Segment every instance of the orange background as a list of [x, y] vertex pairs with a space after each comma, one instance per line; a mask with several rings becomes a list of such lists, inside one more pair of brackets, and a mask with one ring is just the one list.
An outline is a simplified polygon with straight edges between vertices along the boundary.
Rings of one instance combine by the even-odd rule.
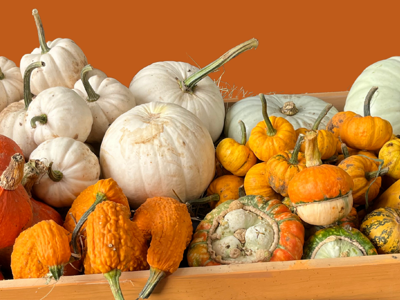
[[[48, 41], [62, 36], [74, 40], [82, 49], [93, 67], [100, 69], [128, 86], [134, 75], [142, 68], [156, 61], [172, 60], [193, 63], [190, 56], [201, 66], [205, 66], [233, 47], [253, 37], [259, 40], [259, 49], [249, 51], [231, 61], [225, 66], [224, 81], [255, 94], [262, 92], [291, 93], [338, 91], [349, 90], [354, 81], [364, 68], [376, 61], [400, 54], [399, 21], [399, 5], [394, 1], [344, 1], [217, 1], [128, 1], [108, 1], [106, 5], [96, 1], [61, 1], [8, 1], [2, 4], [0, 55], [13, 60], [19, 65], [20, 58], [39, 46], [34, 20], [31, 12], [33, 8], [38, 8]], [[216, 73], [211, 76], [217, 79], [221, 73]]]

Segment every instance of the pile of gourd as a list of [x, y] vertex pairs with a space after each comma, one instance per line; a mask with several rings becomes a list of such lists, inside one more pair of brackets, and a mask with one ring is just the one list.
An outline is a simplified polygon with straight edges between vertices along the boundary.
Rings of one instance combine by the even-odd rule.
[[[400, 95], [400, 59], [396, 57], [369, 66], [355, 82], [347, 98], [345, 112], [340, 112], [320, 99], [305, 95], [261, 95], [241, 100], [226, 110], [219, 88], [208, 75], [238, 55], [258, 46], [258, 40], [252, 39], [230, 50], [214, 62], [202, 69], [180, 62], [158, 62], [144, 68], [135, 75], [129, 88], [89, 65], [83, 51], [70, 39], [58, 39], [46, 43], [39, 13], [34, 9], [33, 14], [39, 34], [40, 48], [22, 57], [20, 67], [0, 56], [0, 265], [5, 270], [11, 269], [13, 278], [45, 278], [58, 280], [61, 276], [102, 273], [108, 280], [115, 299], [123, 299], [118, 280], [121, 272], [150, 269], [150, 277], [138, 298], [147, 299], [160, 280], [177, 270], [181, 262], [187, 259], [189, 266], [197, 266], [371, 255], [375, 254], [400, 253], [400, 140], [394, 134], [400, 134], [400, 122], [395, 118], [400, 106], [396, 101]], [[206, 213], [193, 234], [194, 222], [199, 209]]]

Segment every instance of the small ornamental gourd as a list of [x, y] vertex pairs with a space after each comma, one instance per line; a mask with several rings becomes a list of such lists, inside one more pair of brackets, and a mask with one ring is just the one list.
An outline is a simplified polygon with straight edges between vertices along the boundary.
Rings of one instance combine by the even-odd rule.
[[122, 114], [131, 109], [136, 105], [135, 99], [132, 93], [129, 89], [114, 78], [108, 78], [104, 73], [104, 77], [96, 74], [89, 77], [89, 73], [94, 70], [89, 64], [81, 70], [81, 80], [77, 81], [74, 86], [74, 91], [84, 99], [91, 111], [93, 118], [93, 123], [90, 134], [87, 139], [87, 143], [101, 143], [105, 133], [108, 128], [114, 121], [118, 117]]
[[257, 48], [259, 42], [254, 38], [241, 44], [230, 50], [218, 59], [201, 70], [187, 63], [168, 61], [154, 63], [144, 68], [137, 73], [130, 84], [129, 88], [133, 94], [138, 105], [153, 102], [174, 103], [183, 107], [198, 117], [209, 132], [214, 143], [219, 138], [223, 129], [225, 116], [225, 110], [223, 98], [218, 87], [208, 75], [213, 72], [238, 55], [253, 48]]
[[22, 154], [22, 151], [20, 147], [11, 139], [5, 136], [0, 134], [0, 147], [1, 151], [0, 160], [0, 174], [7, 168], [10, 163], [10, 160], [12, 156], [16, 153], [18, 153]]
[[10, 104], [23, 98], [23, 81], [20, 70], [13, 61], [10, 60], [5, 57], [0, 56], [0, 112], [6, 107]]
[[226, 170], [230, 171], [233, 175], [240, 176], [245, 176], [248, 171], [257, 161], [257, 159], [253, 152], [246, 145], [246, 129], [245, 125], [242, 121], [238, 121], [242, 130], [242, 140], [240, 144], [231, 138], [226, 138], [221, 141], [218, 145], [216, 149], [216, 156], [218, 160]]
[[52, 220], [47, 221], [43, 221], [26, 230], [19, 235], [15, 242], [11, 259], [11, 267], [14, 279], [29, 278], [41, 278], [43, 277], [54, 278], [57, 282], [63, 273], [64, 266], [69, 263], [71, 255], [70, 246], [71, 234], [66, 230]]
[[341, 154], [337, 156], [336, 165], [338, 165], [345, 159], [351, 156], [358, 155], [366, 156], [372, 159], [370, 160], [373, 161], [379, 168], [380, 162], [377, 160], [378, 158], [373, 152], [369, 151], [365, 151], [354, 149], [348, 148], [345, 143], [341, 143]]
[[27, 54], [22, 57], [20, 63], [21, 73], [24, 74], [27, 66], [33, 62], [41, 61], [45, 63], [46, 67], [35, 71], [32, 75], [32, 93], [36, 95], [45, 90], [52, 87], [63, 87], [72, 88], [77, 80], [79, 80], [81, 69], [87, 64], [87, 60], [81, 49], [71, 40], [58, 38], [52, 41], [46, 42], [42, 22], [37, 9], [33, 9], [32, 14], [34, 17], [38, 33], [40, 47], [33, 50], [31, 54]]
[[280, 194], [284, 197], [288, 197], [288, 186], [293, 177], [302, 170], [306, 168], [306, 162], [304, 154], [299, 152], [300, 151], [300, 147], [304, 139], [304, 135], [300, 134], [297, 141], [293, 151], [286, 151], [278, 154], [269, 159], [266, 165], [266, 177], [270, 186], [271, 186], [274, 191]]
[[334, 134], [335, 137], [338, 138], [340, 137], [340, 132], [343, 122], [348, 118], [354, 117], [357, 114], [351, 111], [347, 111], [345, 112], [339, 112], [333, 116], [326, 126], [326, 130]]
[[289, 211], [287, 207], [278, 200], [269, 200], [261, 196], [246, 196], [237, 200], [225, 202], [210, 212], [198, 226], [188, 250], [187, 258], [190, 267], [219, 265], [224, 264], [231, 264], [297, 260], [301, 258], [303, 252], [304, 234], [304, 228], [299, 218]]
[[280, 194], [275, 192], [270, 185], [266, 173], [266, 162], [262, 162], [255, 165], [248, 171], [244, 180], [244, 187], [246, 195], [259, 195], [265, 198], [270, 199], [276, 199], [280, 200], [282, 198]]
[[394, 183], [382, 194], [380, 196], [375, 202], [374, 200], [373, 209], [375, 210], [379, 208], [383, 208], [388, 207], [398, 209], [400, 210], [400, 180], [398, 180]]
[[344, 227], [338, 226], [318, 230], [315, 234], [308, 239], [304, 246], [304, 252], [303, 259], [314, 259], [335, 258], [352, 257], [359, 256], [376, 255], [378, 254], [374, 246], [366, 236], [365, 236], [358, 230], [349, 226]]
[[377, 209], [366, 215], [359, 229], [369, 238], [376, 248], [379, 254], [385, 254], [400, 253], [400, 210], [396, 208], [386, 207]]
[[392, 139], [383, 145], [379, 152], [379, 159], [382, 159], [384, 162], [383, 167], [387, 167], [389, 168], [388, 173], [389, 176], [396, 180], [400, 179], [400, 139], [394, 138], [396, 139]]
[[181, 261], [182, 261], [184, 252], [191, 240], [193, 232], [192, 222], [186, 205], [172, 198], [162, 197], [154, 197], [146, 200], [136, 211], [133, 218], [133, 222], [139, 227], [147, 241], [151, 241], [147, 256], [147, 261], [150, 266], [150, 276], [145, 286], [139, 295], [139, 299], [147, 299], [150, 295], [161, 279], [175, 272], [178, 268]]
[[97, 158], [86, 145], [71, 138], [63, 137], [58, 137], [46, 141], [38, 146], [32, 153], [30, 157], [31, 160], [42, 160], [49, 166], [47, 174], [42, 177], [38, 184], [35, 184], [33, 190], [34, 194], [48, 204], [55, 207], [68, 207], [82, 191], [99, 180], [100, 172], [100, 165]]
[[273, 156], [279, 153], [287, 150], [291, 150], [294, 148], [296, 141], [296, 134], [293, 127], [286, 119], [279, 117], [268, 117], [266, 100], [264, 94], [259, 94], [262, 104], [262, 109], [264, 120], [258, 123], [251, 132], [248, 143], [250, 148], [259, 160], [266, 162]]
[[352, 178], [342, 169], [332, 165], [322, 165], [321, 156], [318, 148], [317, 137], [318, 133], [314, 131], [310, 131], [305, 134], [306, 146], [306, 152], [305, 152], [307, 168], [298, 173], [289, 183], [288, 193], [289, 197], [299, 216], [303, 221], [312, 225], [329, 225], [341, 219], [349, 214], [353, 205], [352, 190], [354, 186]]
[[371, 100], [378, 88], [373, 86], [365, 98], [364, 107], [364, 117], [357, 115], [346, 119], [343, 124], [340, 132], [342, 141], [348, 146], [352, 148], [366, 150], [378, 150], [387, 142], [391, 139], [393, 131], [391, 124], [387, 121], [379, 117], [372, 117], [370, 111], [370, 106]]

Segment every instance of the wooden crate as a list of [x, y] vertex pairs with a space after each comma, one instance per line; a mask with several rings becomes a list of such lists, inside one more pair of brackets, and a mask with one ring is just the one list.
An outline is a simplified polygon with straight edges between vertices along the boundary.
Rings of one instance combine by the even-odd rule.
[[[262, 299], [279, 300], [283, 299], [306, 300], [332, 299], [339, 300], [361, 300], [400, 299], [400, 254], [361, 257], [314, 260], [306, 260], [283, 262], [272, 262], [252, 264], [189, 268], [182, 268], [162, 281], [149, 299], [178, 300], [216, 299], [220, 300], [231, 299], [242, 299], [253, 300]], [[113, 299], [108, 283], [102, 275], [79, 275], [81, 276], [62, 277], [58, 283], [45, 284], [45, 279], [33, 279], [11, 280], [0, 282], [0, 300], [54, 300], [91, 300], [109, 300]], [[120, 279], [121, 286], [125, 299], [136, 299], [144, 285], [149, 275], [149, 271], [124, 272]], [[331, 103], [339, 110], [343, 110], [347, 92], [309, 94]]]

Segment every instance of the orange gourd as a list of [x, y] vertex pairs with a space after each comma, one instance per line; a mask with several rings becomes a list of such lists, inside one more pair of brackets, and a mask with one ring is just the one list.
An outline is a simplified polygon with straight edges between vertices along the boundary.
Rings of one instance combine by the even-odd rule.
[[244, 179], [240, 177], [232, 175], [227, 175], [216, 178], [214, 181], [212, 181], [207, 190], [207, 195], [213, 202], [210, 203], [211, 207], [214, 208], [224, 202], [229, 200], [238, 199], [239, 197], [239, 188], [244, 184]]
[[389, 169], [388, 175], [394, 179], [398, 180], [399, 178], [400, 180], [400, 139], [396, 138], [394, 138], [384, 144], [384, 146], [380, 149], [379, 154], [379, 158], [383, 160], [384, 162], [383, 167], [388, 167]]
[[334, 115], [330, 121], [328, 123], [326, 127], [326, 130], [329, 131], [334, 134], [335, 137], [338, 138], [340, 137], [340, 131], [344, 121], [347, 119], [352, 117], [356, 115], [357, 114], [351, 111], [346, 111], [344, 112], [340, 112]]
[[294, 148], [296, 141], [296, 133], [292, 125], [284, 118], [272, 116], [273, 117], [268, 117], [266, 100], [264, 95], [260, 93], [260, 97], [262, 104], [262, 110], [264, 121], [259, 122], [252, 130], [250, 136], [248, 143], [250, 148], [258, 159], [265, 162], [269, 160], [273, 156], [279, 153], [287, 150], [291, 150]]
[[192, 237], [193, 229], [190, 215], [185, 204], [179, 203], [176, 199], [165, 197], [154, 197], [146, 200], [138, 209], [135, 213], [133, 220], [143, 233], [146, 239], [151, 241], [147, 256], [147, 261], [150, 266], [150, 276], [145, 286], [139, 296], [139, 298], [147, 299], [160, 280], [166, 276], [176, 271], [183, 258], [184, 251], [190, 242]]
[[246, 136], [246, 130], [245, 125], [242, 121], [238, 121], [241, 127], [242, 133], [242, 139], [241, 143], [236, 142], [233, 138], [226, 138], [221, 141], [218, 145], [216, 149], [216, 156], [218, 160], [226, 170], [230, 171], [233, 175], [240, 176], [245, 176], [249, 169], [257, 162], [257, 158], [254, 154], [246, 144], [247, 137]]
[[248, 171], [244, 180], [244, 187], [246, 195], [259, 195], [264, 197], [267, 199], [276, 199], [280, 200], [282, 198], [281, 195], [275, 192], [270, 185], [266, 173], [266, 168], [267, 162], [263, 162], [255, 165]]

